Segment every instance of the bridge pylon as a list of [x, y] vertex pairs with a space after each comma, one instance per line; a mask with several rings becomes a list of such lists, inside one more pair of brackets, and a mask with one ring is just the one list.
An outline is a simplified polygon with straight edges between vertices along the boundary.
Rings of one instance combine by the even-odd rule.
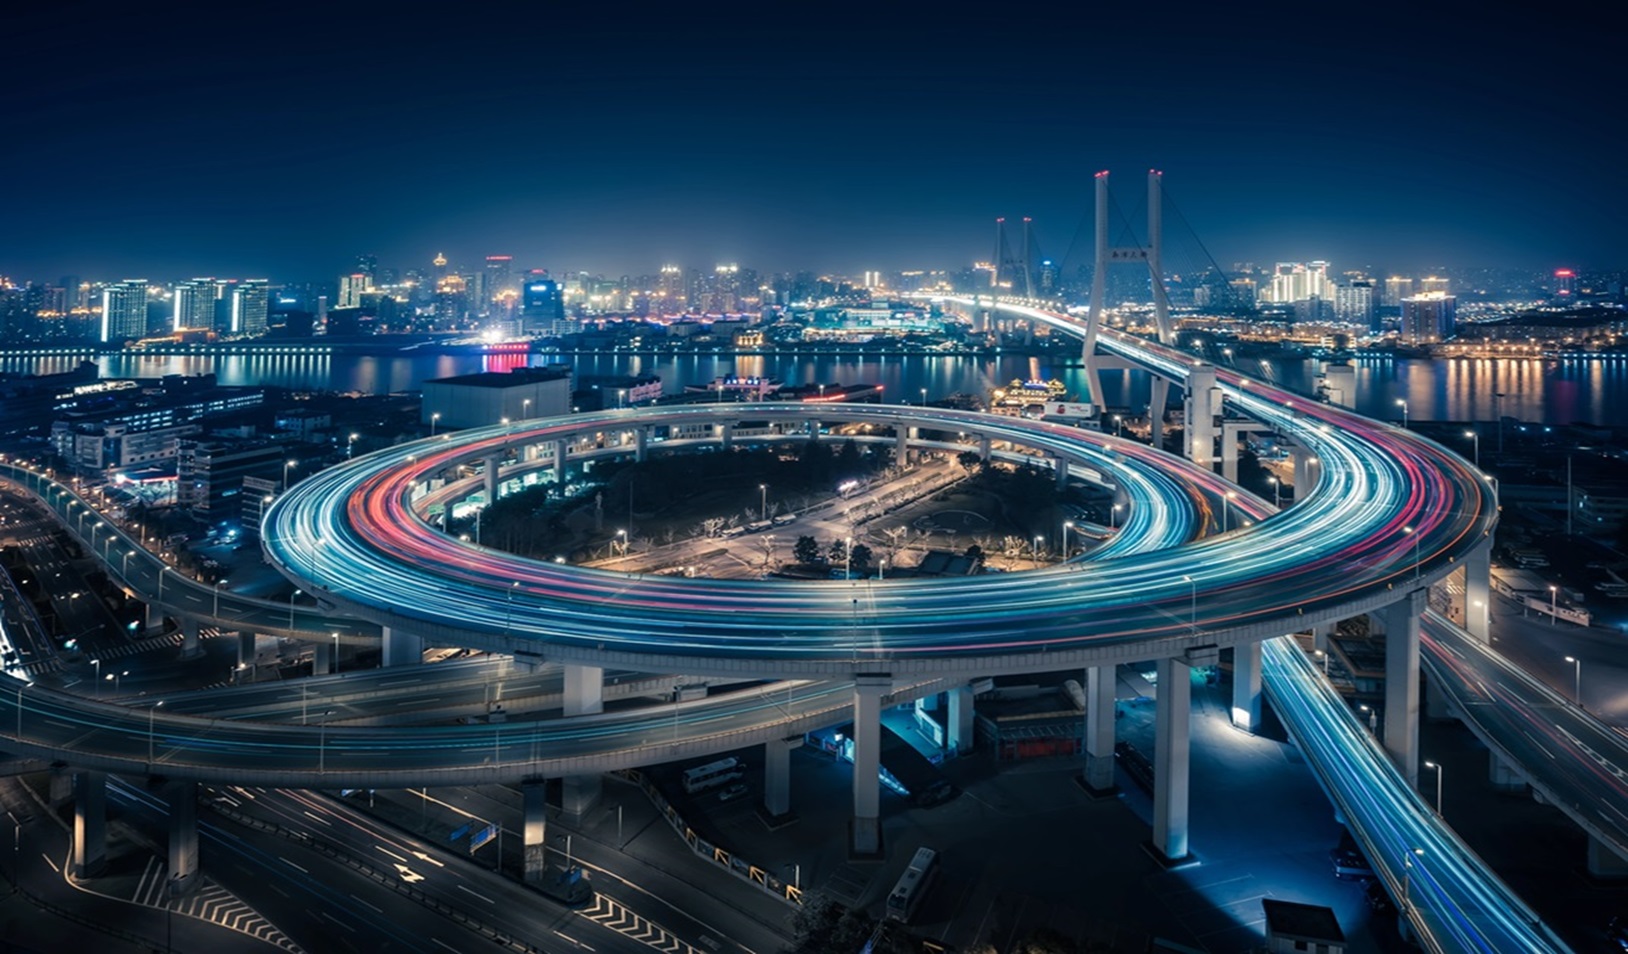
[[[1099, 361], [1096, 352], [1096, 339], [1104, 306], [1107, 270], [1111, 263], [1144, 262], [1149, 270], [1154, 299], [1156, 327], [1161, 344], [1174, 344], [1175, 336], [1169, 315], [1169, 302], [1162, 271], [1162, 172], [1150, 169], [1147, 181], [1148, 237], [1146, 245], [1113, 246], [1109, 237], [1109, 171], [1095, 173], [1095, 255], [1092, 286], [1082, 352], [1082, 360], [1093, 403], [1103, 406]], [[1150, 405], [1150, 416], [1157, 419], [1164, 411], [1161, 399], [1156, 407]], [[1163, 389], [1155, 388], [1155, 398], [1162, 396]]]

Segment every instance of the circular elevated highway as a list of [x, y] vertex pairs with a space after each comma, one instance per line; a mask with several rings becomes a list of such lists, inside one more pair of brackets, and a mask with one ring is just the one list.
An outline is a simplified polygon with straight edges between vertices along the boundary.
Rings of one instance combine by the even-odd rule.
[[[423, 484], [465, 462], [586, 433], [654, 427], [710, 428], [747, 420], [786, 425], [823, 419], [972, 435], [1031, 449], [1136, 488], [1129, 508], [1138, 532], [1152, 532], [1150, 510], [1178, 502], [1148, 469], [1155, 464], [1203, 496], [1218, 500], [1231, 487], [1210, 472], [1096, 432], [1009, 418], [915, 407], [806, 405], [710, 405], [628, 411], [480, 429], [384, 451], [311, 477], [277, 502], [266, 517], [266, 553], [283, 573], [343, 611], [440, 642], [589, 665], [729, 676], [828, 678], [875, 670], [911, 677], [1051, 670], [1167, 655], [1262, 638], [1374, 609], [1445, 573], [1490, 531], [1495, 515], [1487, 486], [1466, 461], [1415, 435], [1235, 378], [1236, 401], [1319, 455], [1319, 485], [1301, 506], [1197, 543], [1022, 573], [954, 579], [833, 582], [712, 580], [638, 576], [527, 560], [453, 539], [429, 524], [413, 500]], [[1118, 345], [1184, 378], [1187, 357], [1131, 339]]]

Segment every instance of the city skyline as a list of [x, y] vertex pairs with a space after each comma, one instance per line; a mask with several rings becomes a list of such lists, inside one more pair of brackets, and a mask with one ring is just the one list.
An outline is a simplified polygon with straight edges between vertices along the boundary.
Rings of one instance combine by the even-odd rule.
[[496, 10], [468, 44], [442, 40], [423, 22], [334, 11], [281, 11], [251, 25], [88, 6], [71, 49], [48, 42], [53, 17], [24, 17], [0, 107], [27, 136], [0, 163], [7, 180], [20, 185], [0, 255], [8, 273], [36, 276], [274, 275], [309, 281], [363, 251], [401, 262], [504, 252], [551, 269], [637, 274], [665, 263], [742, 262], [765, 272], [953, 267], [988, 257], [993, 218], [1033, 216], [1046, 253], [1067, 269], [1084, 260], [1091, 174], [1113, 169], [1124, 219], [1137, 222], [1141, 174], [1163, 168], [1172, 204], [1219, 262], [1324, 259], [1352, 264], [1608, 268], [1628, 259], [1628, 243], [1611, 224], [1626, 210], [1605, 145], [1585, 132], [1609, 96], [1583, 36], [1535, 44], [1493, 12], [1466, 24], [1445, 14], [1412, 14], [1395, 42], [1377, 41], [1333, 12], [1295, 17], [1300, 41], [1272, 34], [1270, 10], [1254, 22], [1193, 12], [1153, 29], [1128, 12], [1093, 25], [1094, 44], [1040, 20], [964, 29], [879, 10], [854, 23], [666, 12], [614, 28], [569, 12], [510, 31]]

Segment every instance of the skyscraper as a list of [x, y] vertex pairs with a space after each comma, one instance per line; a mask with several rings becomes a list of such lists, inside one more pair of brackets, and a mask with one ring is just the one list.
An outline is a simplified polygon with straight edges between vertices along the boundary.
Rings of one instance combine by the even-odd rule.
[[1402, 300], [1413, 295], [1413, 279], [1395, 276], [1386, 279], [1384, 285], [1384, 291], [1381, 303], [1388, 307], [1400, 307]]
[[105, 343], [139, 339], [145, 334], [147, 318], [147, 281], [143, 279], [127, 279], [121, 282], [105, 285], [102, 292], [100, 340]]
[[1456, 298], [1438, 291], [1404, 298], [1401, 303], [1401, 338], [1407, 344], [1425, 344], [1443, 341], [1454, 335], [1456, 324]]
[[564, 318], [564, 305], [563, 296], [557, 283], [548, 277], [546, 270], [533, 269], [528, 274], [522, 290], [522, 310], [524, 330], [529, 333], [552, 333], [555, 322]]
[[340, 276], [339, 283], [338, 308], [355, 308], [361, 306], [363, 294], [373, 291], [373, 283], [371, 275], [363, 272], [357, 272], [349, 275]]
[[1377, 314], [1373, 283], [1367, 280], [1353, 280], [1338, 285], [1335, 290], [1334, 311], [1336, 320], [1361, 326], [1371, 331], [1376, 330], [1376, 318]]
[[212, 278], [196, 278], [176, 285], [174, 293], [172, 330], [178, 331], [189, 329], [213, 329], [215, 325], [216, 301], [220, 296], [221, 284]]
[[1292, 303], [1316, 298], [1326, 300], [1329, 296], [1328, 263], [1324, 261], [1315, 261], [1308, 263], [1277, 263], [1270, 284], [1269, 300], [1274, 303]]
[[236, 335], [262, 335], [266, 332], [269, 306], [269, 282], [264, 279], [247, 279], [232, 288], [229, 333]]
[[491, 312], [490, 303], [497, 300], [506, 292], [515, 289], [511, 271], [512, 265], [512, 255], [490, 255], [485, 258], [483, 300], [474, 304], [478, 310]]

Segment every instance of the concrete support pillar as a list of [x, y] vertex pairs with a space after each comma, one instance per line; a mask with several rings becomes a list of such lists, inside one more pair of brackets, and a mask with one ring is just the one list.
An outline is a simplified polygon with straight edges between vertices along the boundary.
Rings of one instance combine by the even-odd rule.
[[100, 873], [106, 863], [106, 773], [98, 771], [77, 771], [73, 777], [75, 811], [71, 863], [71, 872], [75, 878], [92, 877]]
[[1061, 491], [1065, 489], [1069, 478], [1068, 462], [1063, 457], [1054, 457], [1053, 464], [1057, 491]]
[[317, 641], [313, 647], [313, 660], [312, 675], [318, 675], [332, 674], [336, 670], [335, 647], [331, 641]]
[[1297, 504], [1307, 498], [1320, 474], [1317, 458], [1305, 447], [1295, 446], [1290, 449], [1293, 466], [1293, 502]]
[[522, 783], [523, 815], [523, 877], [526, 882], [540, 882], [546, 870], [546, 836], [547, 820], [546, 779], [528, 779]]
[[1188, 393], [1185, 405], [1184, 453], [1195, 464], [1206, 469], [1212, 468], [1217, 427], [1216, 422], [1221, 412], [1220, 391], [1215, 387], [1215, 370], [1207, 365], [1190, 369], [1187, 384]]
[[184, 618], [180, 621], [183, 638], [180, 653], [181, 658], [186, 659], [196, 658], [202, 654], [203, 650], [201, 643], [201, 622], [192, 618]]
[[1236, 644], [1233, 649], [1232, 698], [1232, 723], [1236, 727], [1252, 733], [1259, 729], [1261, 718], [1261, 646], [1259, 642]]
[[1181, 659], [1165, 658], [1157, 662], [1156, 734], [1154, 760], [1153, 847], [1167, 861], [1178, 861], [1188, 856], [1190, 711], [1191, 699], [1190, 667]]
[[54, 810], [69, 802], [73, 796], [74, 774], [65, 765], [53, 764], [50, 773], [48, 785], [48, 800], [50, 807]]
[[1495, 789], [1508, 792], [1518, 792], [1524, 789], [1526, 785], [1525, 779], [1518, 773], [1513, 765], [1502, 758], [1495, 752], [1489, 750], [1489, 780]]
[[383, 656], [382, 665], [386, 667], [412, 665], [418, 665], [422, 663], [424, 647], [422, 638], [393, 627], [381, 627]]
[[1115, 762], [1114, 749], [1116, 729], [1116, 692], [1117, 682], [1116, 667], [1111, 664], [1089, 667], [1085, 672], [1086, 709], [1085, 716], [1085, 784], [1093, 793], [1106, 794], [1115, 790]]
[[1619, 880], [1628, 879], [1628, 860], [1598, 838], [1591, 835], [1588, 840], [1587, 861], [1587, 872], [1593, 878], [1607, 880]]
[[882, 697], [891, 689], [891, 675], [866, 673], [855, 676], [855, 689], [853, 739], [854, 744], [853, 815], [851, 824], [850, 853], [856, 856], [877, 856], [883, 854], [882, 835], [879, 813], [879, 758], [881, 725], [880, 716]]
[[245, 631], [237, 633], [237, 662], [240, 667], [253, 667], [257, 658], [257, 635], [252, 631]]
[[1409, 593], [1401, 600], [1384, 609], [1380, 615], [1385, 618], [1386, 640], [1386, 688], [1384, 745], [1409, 786], [1417, 785], [1418, 774], [1418, 751], [1420, 620], [1426, 605], [1426, 591], [1422, 589]]
[[764, 746], [765, 784], [764, 803], [765, 813], [772, 817], [781, 817], [790, 814], [790, 752], [804, 743], [801, 735], [788, 738], [768, 740]]
[[197, 884], [199, 871], [199, 850], [197, 820], [197, 783], [189, 781], [171, 781], [166, 788], [169, 817], [168, 860], [170, 894], [176, 896], [186, 894]]
[[635, 429], [635, 461], [642, 463], [648, 459], [648, 445], [650, 433], [650, 428], [641, 426]]
[[894, 466], [901, 468], [907, 467], [909, 462], [909, 429], [902, 425], [895, 426]]
[[555, 483], [561, 485], [565, 484], [566, 476], [566, 463], [568, 455], [567, 442], [562, 439], [552, 441], [552, 467]]
[[1222, 467], [1222, 475], [1229, 482], [1236, 483], [1238, 478], [1239, 441], [1241, 434], [1234, 428], [1223, 424], [1221, 445]]
[[[601, 713], [603, 709], [603, 668], [568, 664], [563, 667], [563, 712], [566, 717]], [[602, 777], [598, 774], [567, 777], [562, 780], [562, 811], [570, 819], [577, 823], [599, 802], [602, 792]]]
[[1313, 648], [1325, 652], [1330, 652], [1331, 637], [1336, 626], [1333, 622], [1314, 625], [1311, 630], [1313, 641]]
[[719, 432], [719, 438], [722, 449], [727, 450], [732, 449], [734, 424], [725, 423], [718, 426]]
[[1490, 643], [1490, 608], [1491, 596], [1490, 575], [1491, 539], [1490, 537], [1464, 557], [1465, 606], [1464, 627], [1472, 636], [1483, 643]]
[[963, 685], [947, 690], [946, 735], [946, 748], [958, 755], [970, 753], [975, 747], [975, 713], [974, 696], [970, 686]]
[[978, 454], [981, 460], [986, 462], [990, 459], [991, 449], [991, 440], [987, 437], [981, 437], [978, 443]]
[[495, 455], [485, 458], [483, 476], [485, 503], [489, 505], [497, 500], [498, 487], [501, 465], [501, 457]]
[[810, 441], [818, 442], [820, 438], [821, 422], [814, 420], [809, 420], [806, 424], [806, 429], [807, 435]]
[[1168, 402], [1169, 380], [1155, 375], [1150, 378], [1150, 393], [1149, 412], [1151, 445], [1157, 449], [1163, 449], [1163, 423]]

